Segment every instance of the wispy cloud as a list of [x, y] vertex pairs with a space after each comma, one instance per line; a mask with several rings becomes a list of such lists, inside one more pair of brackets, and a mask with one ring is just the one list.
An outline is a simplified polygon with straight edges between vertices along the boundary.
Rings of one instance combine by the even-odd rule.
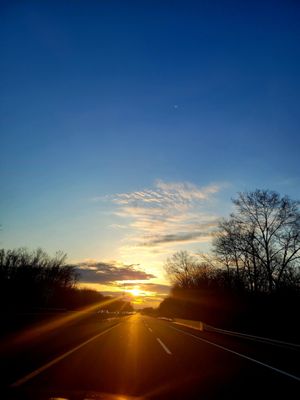
[[217, 223], [217, 216], [207, 211], [214, 195], [219, 192], [221, 185], [210, 185], [205, 187], [201, 187], [189, 182], [180, 182], [170, 183], [157, 180], [153, 188], [127, 193], [122, 193], [112, 196], [111, 199], [116, 206], [114, 214], [126, 220], [128, 226], [133, 233], [130, 237], [126, 237], [128, 244], [124, 246], [125, 250], [143, 248], [150, 248], [162, 250], [162, 247], [184, 243], [190, 243], [201, 242], [210, 240]]
[[[119, 245], [116, 250], [117, 258], [123, 262], [101, 262], [90, 259], [77, 265], [81, 275], [80, 282], [99, 289], [104, 294], [115, 295], [121, 293], [133, 297], [135, 304], [155, 306], [168, 295], [170, 288], [162, 270], [162, 262], [173, 252], [186, 246], [190, 246], [189, 250], [195, 251], [190, 244], [207, 243], [211, 240], [218, 222], [219, 217], [216, 213], [216, 196], [224, 185], [212, 185], [201, 187], [189, 182], [165, 182], [158, 179], [153, 186], [142, 190], [124, 193], [119, 193], [109, 196], [94, 198], [94, 201], [108, 202], [114, 217], [109, 227], [114, 229], [118, 229], [121, 234]], [[134, 289], [139, 291], [140, 296], [132, 296], [129, 291]]]

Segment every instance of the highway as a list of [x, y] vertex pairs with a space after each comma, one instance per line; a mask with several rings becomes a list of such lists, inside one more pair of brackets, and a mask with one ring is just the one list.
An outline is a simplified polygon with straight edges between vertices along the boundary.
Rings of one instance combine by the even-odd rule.
[[[198, 331], [161, 319], [136, 314], [111, 321], [98, 321], [96, 316], [88, 322], [89, 329], [84, 331], [83, 322], [68, 329], [68, 333], [49, 341], [47, 346], [41, 344], [27, 352], [12, 355], [10, 361], [6, 358], [2, 364], [3, 390], [7, 399], [102, 399], [111, 398], [110, 394], [117, 395], [119, 399], [133, 398], [148, 399], [244, 399], [283, 398], [293, 398], [300, 388], [299, 346], [277, 345], [225, 335], [219, 333]], [[55, 347], [60, 340], [65, 344], [61, 347]]]

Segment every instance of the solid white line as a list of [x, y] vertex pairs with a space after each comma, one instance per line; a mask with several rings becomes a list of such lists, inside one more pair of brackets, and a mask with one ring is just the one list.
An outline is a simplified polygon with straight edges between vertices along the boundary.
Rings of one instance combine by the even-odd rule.
[[109, 328], [96, 335], [77, 346], [63, 354], [57, 357], [51, 361], [47, 363], [41, 367], [28, 374], [22, 378], [10, 385], [10, 387], [18, 387], [30, 380], [49, 368], [78, 350], [94, 340], [110, 331], [114, 328], [121, 324], [119, 323]]
[[159, 343], [165, 351], [167, 354], [172, 355], [171, 351], [167, 348], [165, 344], [158, 338], [156, 338]]
[[154, 332], [153, 331], [149, 326], [148, 329], [150, 332]]
[[265, 367], [295, 380], [300, 381], [300, 378], [287, 372], [264, 363], [260, 361], [245, 355], [232, 350], [205, 339], [199, 337], [190, 333], [181, 330], [173, 327], [174, 326], [168, 326], [171, 328], [177, 331], [185, 334], [199, 340], [216, 347], [238, 356]]

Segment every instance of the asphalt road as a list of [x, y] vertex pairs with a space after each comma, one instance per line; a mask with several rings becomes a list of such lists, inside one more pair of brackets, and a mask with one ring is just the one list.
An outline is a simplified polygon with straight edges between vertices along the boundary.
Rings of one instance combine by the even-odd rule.
[[[29, 352], [12, 354], [10, 362], [6, 357], [1, 373], [4, 378], [2, 388], [4, 399], [48, 399], [52, 398], [83, 399], [110, 398], [109, 394], [118, 395], [117, 399], [126, 399], [122, 396], [139, 396], [139, 398], [176, 399], [250, 399], [294, 398], [300, 387], [299, 348], [286, 345], [279, 346], [210, 332], [200, 332], [163, 320], [135, 314], [131, 316], [109, 321], [100, 322], [95, 319], [71, 327], [63, 336], [50, 340], [47, 347], [40, 344]], [[60, 341], [65, 343], [61, 348], [56, 346]], [[9, 387], [7, 392], [4, 386]]]

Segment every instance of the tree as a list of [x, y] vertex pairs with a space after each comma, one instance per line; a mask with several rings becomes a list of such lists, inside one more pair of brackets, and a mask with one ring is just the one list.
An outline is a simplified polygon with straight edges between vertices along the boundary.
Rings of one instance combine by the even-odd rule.
[[193, 285], [194, 275], [196, 266], [196, 262], [195, 258], [190, 255], [187, 251], [179, 251], [171, 256], [167, 261], [164, 267], [167, 274], [172, 283], [177, 286], [182, 287], [189, 287]]
[[8, 250], [0, 249], [0, 288], [1, 306], [10, 307], [47, 307], [56, 305], [59, 299], [66, 296], [68, 292], [74, 287], [77, 279], [76, 266], [66, 265], [66, 255], [58, 251], [55, 256], [51, 257], [41, 249], [36, 250], [31, 252], [23, 248], [19, 249]]
[[231, 214], [229, 219], [221, 221], [218, 232], [213, 244], [215, 254], [222, 259], [229, 269], [236, 269], [235, 277], [238, 282], [253, 291], [264, 291], [270, 293], [288, 287], [298, 285], [300, 252], [300, 219], [299, 202], [291, 200], [288, 196], [281, 197], [278, 193], [267, 190], [257, 190], [253, 192], [239, 193], [238, 198], [233, 200], [235, 207], [235, 212]]
[[178, 290], [182, 292], [181, 289], [207, 290], [213, 290], [216, 288], [222, 288], [226, 287], [226, 279], [224, 279], [224, 273], [223, 269], [210, 265], [208, 261], [204, 262], [191, 255], [186, 251], [179, 251], [171, 256], [166, 262], [164, 267], [169, 279], [173, 285], [172, 293]]

